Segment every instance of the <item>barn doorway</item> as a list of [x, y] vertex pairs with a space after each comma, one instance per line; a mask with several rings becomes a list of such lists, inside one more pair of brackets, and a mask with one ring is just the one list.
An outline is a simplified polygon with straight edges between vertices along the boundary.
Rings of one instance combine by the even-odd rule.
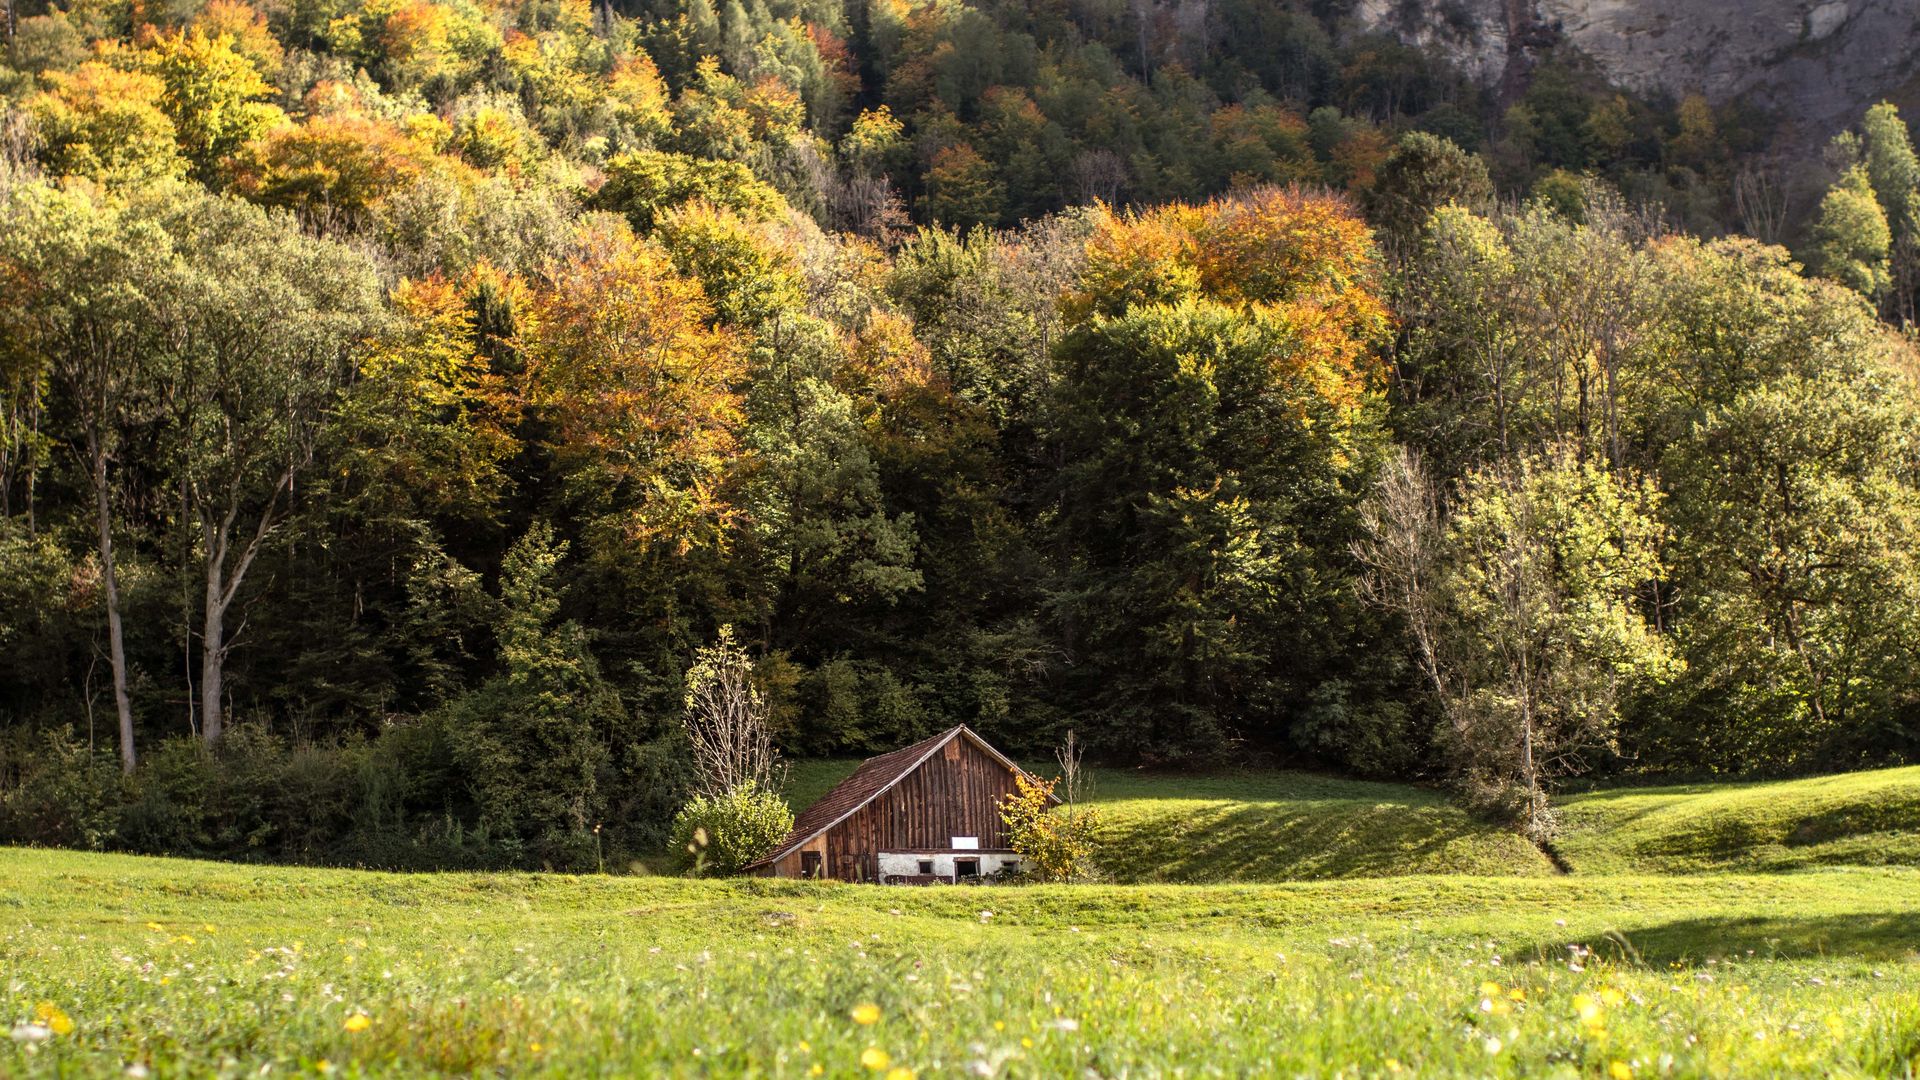
[[802, 851], [800, 866], [802, 879], [815, 879], [821, 877], [822, 856], [820, 852], [814, 851]]

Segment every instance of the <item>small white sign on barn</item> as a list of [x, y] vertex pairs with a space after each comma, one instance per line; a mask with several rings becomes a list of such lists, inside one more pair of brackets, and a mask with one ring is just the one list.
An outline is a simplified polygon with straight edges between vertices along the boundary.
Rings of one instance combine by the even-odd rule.
[[951, 847], [956, 850], [978, 850], [980, 845], [977, 837], [971, 836], [953, 836]]

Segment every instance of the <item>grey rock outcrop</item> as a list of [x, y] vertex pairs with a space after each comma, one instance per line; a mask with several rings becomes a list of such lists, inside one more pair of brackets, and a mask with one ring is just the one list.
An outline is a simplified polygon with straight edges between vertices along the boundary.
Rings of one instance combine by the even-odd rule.
[[1563, 40], [1590, 55], [1615, 82], [1636, 89], [1702, 94], [1718, 103], [1742, 95], [1778, 111], [1803, 139], [1819, 139], [1857, 119], [1866, 106], [1883, 98], [1920, 106], [1920, 0], [1359, 0], [1355, 11], [1363, 23], [1446, 54], [1488, 82], [1511, 92], [1524, 85], [1525, 73], [1542, 47]]

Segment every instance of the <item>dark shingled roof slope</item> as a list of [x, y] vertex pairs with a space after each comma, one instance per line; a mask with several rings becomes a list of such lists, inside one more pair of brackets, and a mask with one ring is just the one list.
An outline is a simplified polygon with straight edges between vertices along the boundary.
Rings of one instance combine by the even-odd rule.
[[748, 869], [777, 861], [828, 829], [896, 784], [952, 739], [963, 735], [1016, 773], [1031, 776], [963, 724], [904, 748], [866, 759], [852, 774], [797, 816], [792, 831], [772, 853], [753, 864]]

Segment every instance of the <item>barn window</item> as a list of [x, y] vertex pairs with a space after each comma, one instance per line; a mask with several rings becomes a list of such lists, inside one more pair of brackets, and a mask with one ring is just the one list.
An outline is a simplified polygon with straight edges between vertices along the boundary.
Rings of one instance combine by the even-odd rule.
[[922, 859], [918, 861], [918, 873], [922, 875], [930, 875], [934, 873], [935, 862], [930, 859]]
[[978, 877], [980, 873], [980, 860], [976, 858], [955, 859], [955, 876], [960, 878], [971, 877]]

